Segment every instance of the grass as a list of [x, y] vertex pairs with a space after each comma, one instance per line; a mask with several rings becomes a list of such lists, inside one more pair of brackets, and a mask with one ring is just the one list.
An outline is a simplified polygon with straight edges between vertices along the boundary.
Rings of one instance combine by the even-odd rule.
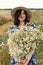
[[[8, 54], [8, 46], [3, 46], [3, 47], [0, 46], [0, 65], [10, 65], [10, 55]], [[7, 39], [8, 37], [7, 37], [7, 34], [5, 34], [8, 29], [10, 26], [13, 25], [13, 22], [8, 20], [8, 19], [7, 22], [5, 21], [5, 24], [4, 21], [3, 22], [4, 24], [0, 26], [0, 44], [2, 43], [2, 40], [6, 45]], [[43, 10], [34, 10], [34, 11], [32, 10], [32, 18], [31, 18], [33, 22], [35, 23], [36, 25], [40, 25], [40, 24], [43, 25]], [[43, 65], [43, 42], [41, 42], [40, 46], [39, 46], [39, 49], [36, 50], [36, 57], [37, 57], [37, 65]], [[6, 13], [6, 12], [9, 13], [10, 11], [8, 10], [8, 11], [7, 10], [6, 11], [5, 10], [3, 11], [2, 9], [0, 12], [2, 12], [3, 14], [0, 14], [1, 15], [3, 16], [4, 13]], [[43, 32], [43, 26], [42, 26], [39, 28]], [[7, 18], [10, 18], [10, 15], [7, 16], [7, 14], [5, 14], [5, 15]], [[4, 35], [5, 34], [5, 35]]]
[[3, 65], [9, 65], [10, 59], [9, 61], [10, 57], [8, 53], [8, 47], [6, 46], [2, 48], [0, 48], [0, 64]]

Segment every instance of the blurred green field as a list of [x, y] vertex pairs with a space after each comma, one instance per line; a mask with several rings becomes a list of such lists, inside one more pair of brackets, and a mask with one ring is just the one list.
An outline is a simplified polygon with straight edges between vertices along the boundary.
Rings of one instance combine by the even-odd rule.
[[[10, 19], [8, 18], [12, 15], [10, 15], [11, 10], [6, 11], [8, 10], [6, 10], [2, 11], [4, 10], [0, 11], [4, 13], [2, 14], [0, 14], [0, 44], [1, 45], [1, 43], [4, 42], [5, 46], [1, 47], [1, 46], [0, 47], [0, 65], [10, 65], [10, 55], [8, 53], [8, 47], [6, 45], [7, 40], [8, 36], [7, 36], [6, 32], [11, 25], [13, 25], [13, 19], [11, 17]], [[32, 18], [31, 19], [37, 26], [40, 25], [42, 25], [42, 26], [40, 26], [40, 29], [43, 33], [43, 15], [43, 10], [31, 10], [32, 14]], [[36, 57], [37, 61], [37, 65], [43, 65], [43, 41], [42, 41], [39, 47], [40, 48], [36, 50], [36, 55], [37, 59]], [[5, 13], [5, 16], [3, 18], [3, 14]], [[6, 12], [7, 12], [7, 13], [6, 14]]]

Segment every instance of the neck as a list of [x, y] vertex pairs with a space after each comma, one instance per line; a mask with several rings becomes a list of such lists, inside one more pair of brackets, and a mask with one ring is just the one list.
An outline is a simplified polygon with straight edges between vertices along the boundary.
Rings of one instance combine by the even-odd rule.
[[20, 21], [20, 26], [24, 26], [25, 25], [23, 20], [21, 23]]

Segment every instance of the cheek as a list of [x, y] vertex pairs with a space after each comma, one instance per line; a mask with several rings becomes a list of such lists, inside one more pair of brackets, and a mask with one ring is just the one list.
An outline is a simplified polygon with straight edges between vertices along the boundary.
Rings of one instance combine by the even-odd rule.
[[23, 13], [21, 16], [20, 15], [18, 19], [21, 20], [25, 20], [26, 17]]
[[26, 16], [24, 15], [23, 19], [26, 19]]
[[27, 17], [24, 15], [22, 15], [22, 18], [25, 19]]

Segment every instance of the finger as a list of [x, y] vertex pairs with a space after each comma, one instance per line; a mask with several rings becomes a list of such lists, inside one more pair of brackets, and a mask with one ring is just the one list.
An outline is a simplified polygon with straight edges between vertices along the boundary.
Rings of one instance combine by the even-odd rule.
[[18, 65], [22, 65], [19, 63], [15, 64]]
[[28, 60], [27, 60], [24, 65], [28, 65]]

